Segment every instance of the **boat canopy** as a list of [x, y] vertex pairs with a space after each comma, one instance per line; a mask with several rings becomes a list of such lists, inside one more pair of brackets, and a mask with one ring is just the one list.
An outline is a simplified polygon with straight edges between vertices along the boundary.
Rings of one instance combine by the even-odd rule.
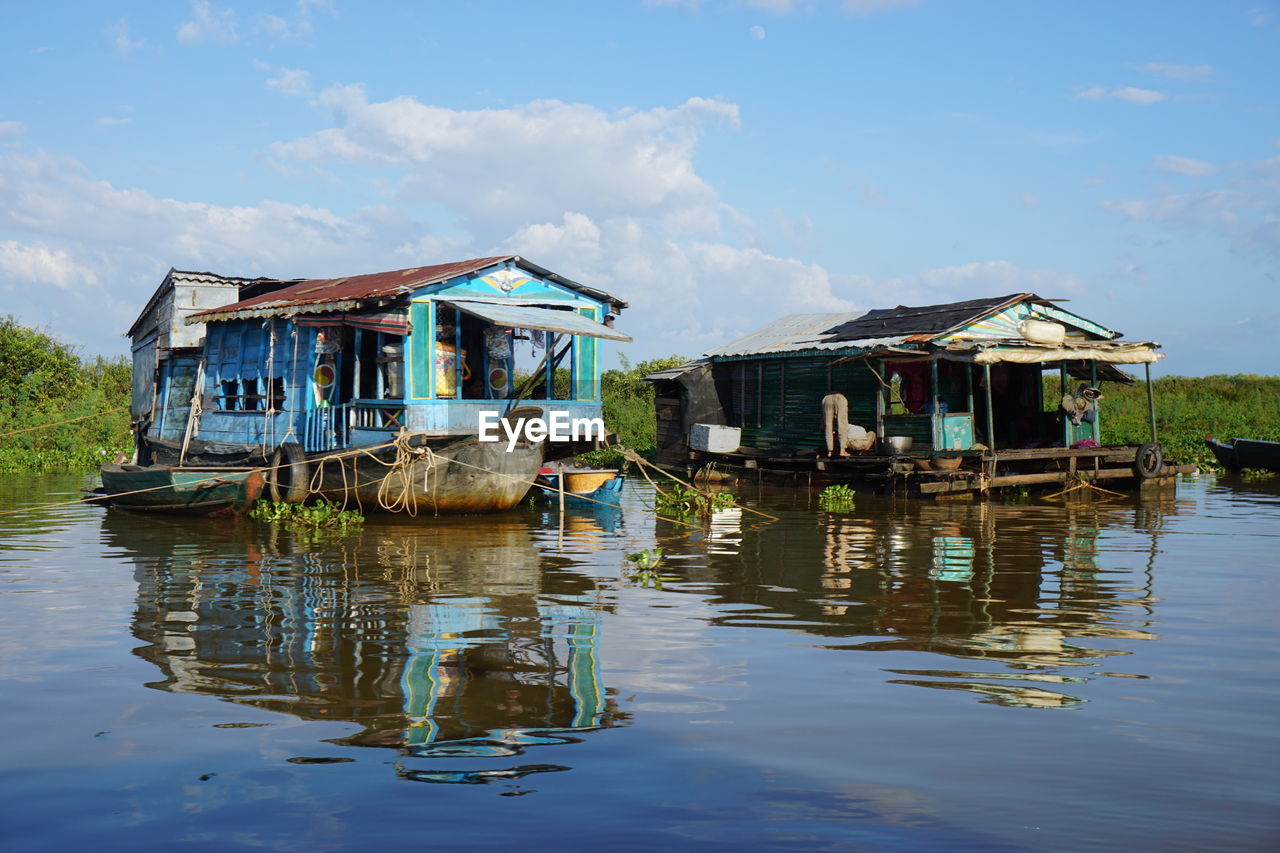
[[553, 304], [549, 302], [539, 305], [498, 303], [490, 300], [455, 298], [436, 300], [441, 304], [450, 306], [499, 326], [547, 331], [629, 342], [634, 340], [629, 336], [572, 310], [557, 310], [546, 306]]

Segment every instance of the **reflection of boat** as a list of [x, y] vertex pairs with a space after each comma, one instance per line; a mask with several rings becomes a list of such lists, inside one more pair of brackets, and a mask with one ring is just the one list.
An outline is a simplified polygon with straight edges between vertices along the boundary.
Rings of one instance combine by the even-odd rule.
[[104, 501], [112, 505], [135, 510], [178, 510], [196, 512], [240, 512], [248, 509], [261, 493], [264, 483], [261, 471], [253, 469], [207, 468], [164, 466], [110, 465], [101, 470]]
[[1234, 438], [1231, 443], [1220, 442], [1212, 437], [1208, 437], [1206, 443], [1222, 466], [1232, 472], [1245, 468], [1257, 468], [1280, 472], [1280, 442], [1238, 438]]
[[582, 507], [604, 504], [618, 507], [625, 477], [621, 472], [607, 469], [564, 468], [542, 467], [536, 479], [539, 485], [538, 494], [541, 498], [556, 501], [562, 478], [564, 482], [566, 504]]

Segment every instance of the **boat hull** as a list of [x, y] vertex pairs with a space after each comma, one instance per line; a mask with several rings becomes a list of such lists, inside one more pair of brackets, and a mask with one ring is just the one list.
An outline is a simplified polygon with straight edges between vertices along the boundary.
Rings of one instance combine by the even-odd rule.
[[1229, 444], [1210, 438], [1205, 442], [1222, 466], [1232, 471], [1248, 468], [1254, 468], [1280, 472], [1280, 442], [1235, 438]]
[[207, 513], [241, 513], [247, 511], [262, 493], [265, 481], [262, 472], [256, 469], [204, 468], [161, 466], [110, 465], [101, 470], [104, 501], [113, 506], [132, 510]]
[[419, 447], [408, 456], [396, 448], [385, 448], [364, 454], [347, 452], [340, 458], [318, 453], [308, 463], [321, 497], [346, 505], [356, 504], [363, 510], [434, 514], [452, 514], [498, 512], [514, 508], [528, 492], [543, 461], [543, 444], [522, 444], [508, 450], [505, 443], [466, 438], [438, 446]]

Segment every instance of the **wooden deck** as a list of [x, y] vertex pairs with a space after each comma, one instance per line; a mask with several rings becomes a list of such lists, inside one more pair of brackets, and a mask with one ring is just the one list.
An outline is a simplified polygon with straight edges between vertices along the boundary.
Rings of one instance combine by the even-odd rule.
[[1147, 485], [1166, 486], [1174, 483], [1178, 474], [1195, 473], [1196, 466], [1165, 463], [1154, 477], [1140, 478], [1134, 469], [1137, 446], [1108, 446], [1084, 449], [1046, 448], [959, 452], [961, 467], [953, 471], [919, 470], [915, 460], [931, 459], [928, 453], [888, 456], [867, 454], [835, 459], [812, 454], [781, 455], [763, 452], [714, 453], [690, 450], [683, 466], [664, 466], [691, 476], [705, 468], [742, 479], [791, 484], [809, 483], [815, 485], [842, 483], [880, 492], [936, 496], [988, 492], [1021, 487], [1049, 487], [1081, 482], [1105, 484], [1111, 489], [1132, 489]]

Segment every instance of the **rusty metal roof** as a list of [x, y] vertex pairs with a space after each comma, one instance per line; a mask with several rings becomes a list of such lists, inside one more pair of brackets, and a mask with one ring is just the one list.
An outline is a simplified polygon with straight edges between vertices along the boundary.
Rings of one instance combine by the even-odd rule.
[[187, 322], [203, 322], [251, 317], [285, 316], [304, 313], [353, 309], [366, 302], [391, 299], [421, 288], [440, 283], [502, 263], [512, 262], [540, 277], [560, 284], [580, 293], [610, 304], [618, 311], [628, 303], [606, 293], [572, 281], [515, 255], [506, 255], [460, 261], [444, 264], [328, 279], [302, 281], [292, 286], [192, 315]]

